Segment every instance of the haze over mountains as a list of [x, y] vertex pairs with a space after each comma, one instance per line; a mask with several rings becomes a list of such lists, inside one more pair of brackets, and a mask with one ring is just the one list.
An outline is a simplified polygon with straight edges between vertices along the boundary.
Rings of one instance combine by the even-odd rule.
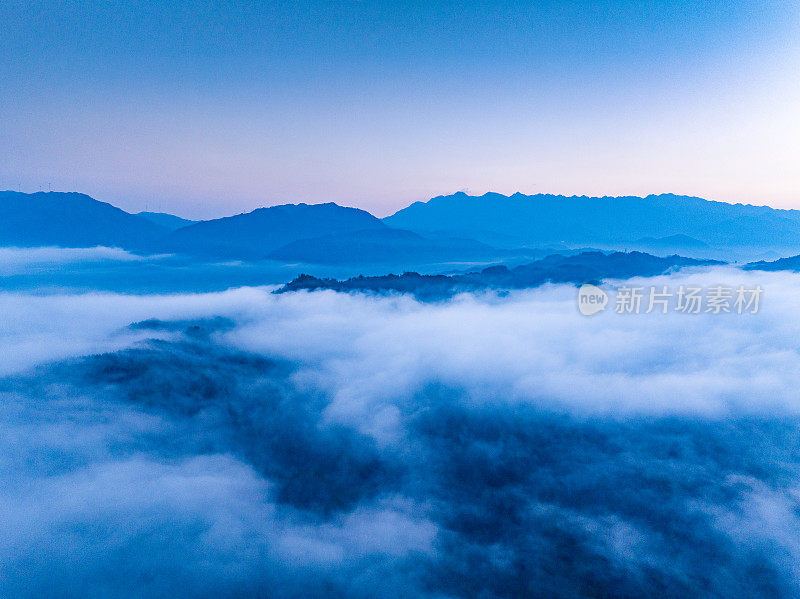
[[282, 261], [294, 261], [324, 264], [343, 264], [352, 263], [355, 257], [364, 264], [385, 263], [397, 263], [404, 260], [408, 263], [456, 262], [463, 261], [483, 261], [503, 258], [516, 253], [497, 249], [474, 240], [451, 238], [429, 238], [411, 231], [386, 227], [384, 229], [368, 230], [344, 234], [338, 234], [294, 241], [270, 253], [269, 258]]
[[729, 258], [739, 252], [757, 253], [769, 250], [788, 256], [800, 252], [800, 211], [708, 201], [700, 198], [670, 195], [598, 198], [516, 194], [508, 196], [492, 193], [477, 197], [459, 193], [413, 204], [382, 220], [363, 210], [332, 204], [289, 204], [257, 209], [249, 213], [198, 222], [163, 213], [132, 214], [83, 194], [54, 192], [27, 194], [10, 191], [0, 192], [0, 246], [54, 246], [71, 247], [114, 246], [138, 253], [168, 253], [199, 257], [204, 259], [263, 260], [324, 265], [470, 263], [524, 262], [556, 252], [570, 253], [589, 248], [608, 250], [640, 250], [663, 255], [676, 253], [697, 257]]

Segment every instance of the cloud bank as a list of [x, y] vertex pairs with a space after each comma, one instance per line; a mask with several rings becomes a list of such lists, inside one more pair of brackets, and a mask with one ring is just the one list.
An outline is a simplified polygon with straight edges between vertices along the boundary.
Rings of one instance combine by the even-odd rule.
[[579, 315], [573, 288], [559, 285], [505, 295], [467, 295], [427, 305], [406, 297], [374, 297], [326, 292], [272, 295], [269, 288], [245, 288], [210, 294], [145, 296], [110, 294], [0, 294], [0, 365], [0, 519], [0, 595], [14, 597], [186, 596], [499, 597], [537, 596], [792, 597], [800, 593], [800, 485], [799, 319], [793, 309], [800, 281], [795, 275], [720, 270], [652, 279], [647, 284], [762, 284], [763, 308], [757, 315]]
[[33, 271], [49, 271], [66, 264], [85, 264], [105, 262], [135, 262], [154, 258], [153, 256], [147, 257], [140, 256], [119, 248], [98, 246], [90, 248], [35, 247], [31, 248], [0, 247], [0, 275], [5, 276], [26, 273]]

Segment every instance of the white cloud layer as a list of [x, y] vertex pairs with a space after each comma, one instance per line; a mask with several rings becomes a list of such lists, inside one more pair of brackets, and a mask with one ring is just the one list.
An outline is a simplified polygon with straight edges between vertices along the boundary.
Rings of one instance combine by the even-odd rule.
[[[647, 285], [762, 285], [764, 292], [759, 314], [580, 315], [573, 286], [550, 286], [507, 294], [465, 295], [440, 303], [422, 303], [405, 296], [380, 297], [322, 292], [274, 295], [271, 288], [241, 288], [218, 293], [161, 295], [0, 293], [0, 534], [0, 571], [16, 573], [0, 584], [0, 594], [17, 597], [45, 595], [55, 579], [64, 597], [184, 594], [308, 596], [333, 589], [345, 596], [399, 596], [410, 587], [416, 595], [459, 596], [466, 580], [489, 597], [531, 593], [522, 583], [543, 584], [532, 572], [550, 572], [554, 587], [536, 587], [553, 596], [580, 596], [581, 572], [552, 570], [566, 559], [556, 551], [562, 538], [610, 589], [633, 596], [655, 580], [688, 595], [705, 588], [724, 596], [750, 582], [753, 596], [790, 596], [800, 589], [795, 538], [800, 500], [797, 490], [796, 422], [800, 414], [800, 276], [783, 273], [750, 273], [724, 268], [641, 281]], [[128, 328], [139, 320], [190, 321], [221, 316], [233, 324], [211, 333], [211, 342], [188, 340], [181, 327]], [[716, 560], [703, 569], [697, 557], [712, 549]], [[289, 365], [285, 376], [269, 370], [274, 360]], [[108, 352], [111, 356], [68, 360]]]
[[154, 258], [140, 256], [119, 248], [97, 246], [99, 247], [83, 248], [38, 247], [29, 248], [0, 247], [0, 276], [4, 276], [57, 269], [60, 265], [73, 264], [107, 262], [135, 262]]
[[696, 413], [718, 417], [734, 411], [800, 411], [800, 318], [795, 299], [800, 293], [800, 276], [784, 273], [750, 273], [728, 268], [646, 280], [646, 285], [760, 285], [765, 289], [759, 314], [615, 314], [611, 310], [588, 318], [577, 313], [574, 287], [548, 286], [498, 297], [493, 294], [460, 296], [442, 303], [420, 303], [406, 296], [378, 297], [320, 292], [273, 295], [270, 288], [242, 288], [219, 293], [133, 296], [107, 293], [38, 296], [12, 293], [0, 294], [0, 353], [0, 373], [10, 374], [47, 361], [126, 347], [141, 339], [146, 333], [124, 329], [130, 323], [151, 318], [167, 320], [221, 316], [232, 318], [238, 326], [224, 338], [232, 346], [299, 363], [298, 381], [333, 394], [332, 416], [357, 419], [391, 414], [405, 399], [434, 383], [465, 390], [473, 402], [523, 402], [590, 413]]

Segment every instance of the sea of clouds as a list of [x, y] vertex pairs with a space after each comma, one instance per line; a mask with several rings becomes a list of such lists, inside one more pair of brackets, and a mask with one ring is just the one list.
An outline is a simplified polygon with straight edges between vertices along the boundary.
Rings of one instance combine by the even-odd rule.
[[309, 597], [512, 597], [527, 596], [792, 597], [800, 594], [800, 343], [800, 276], [722, 268], [640, 281], [647, 285], [760, 285], [765, 289], [758, 314], [579, 314], [572, 286], [551, 286], [505, 294], [465, 294], [443, 302], [422, 303], [408, 297], [323, 292], [272, 295], [271, 288], [241, 288], [205, 294], [0, 293], [0, 579], [0, 597]]
[[[99, 247], [83, 248], [38, 247], [31, 248], [0, 247], [0, 276], [27, 273], [38, 270], [46, 270], [51, 271], [65, 265], [109, 263], [120, 262], [136, 262], [148, 259], [118, 248], [98, 246]], [[153, 256], [149, 259], [157, 258], [160, 256]]]

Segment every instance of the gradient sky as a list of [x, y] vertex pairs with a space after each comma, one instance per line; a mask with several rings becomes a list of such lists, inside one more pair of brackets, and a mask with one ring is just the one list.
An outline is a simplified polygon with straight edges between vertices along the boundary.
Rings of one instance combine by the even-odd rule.
[[365, 208], [382, 217], [414, 201], [461, 190], [480, 195], [486, 191], [610, 195], [676, 192], [726, 201], [800, 208], [800, 1], [447, 2], [365, 1], [236, 3], [210, 2], [176, 5], [147, 2], [36, 2], [7, 0], [0, 7], [0, 188], [79, 190], [132, 211], [156, 209], [196, 218], [216, 217], [276, 203], [333, 201]]

